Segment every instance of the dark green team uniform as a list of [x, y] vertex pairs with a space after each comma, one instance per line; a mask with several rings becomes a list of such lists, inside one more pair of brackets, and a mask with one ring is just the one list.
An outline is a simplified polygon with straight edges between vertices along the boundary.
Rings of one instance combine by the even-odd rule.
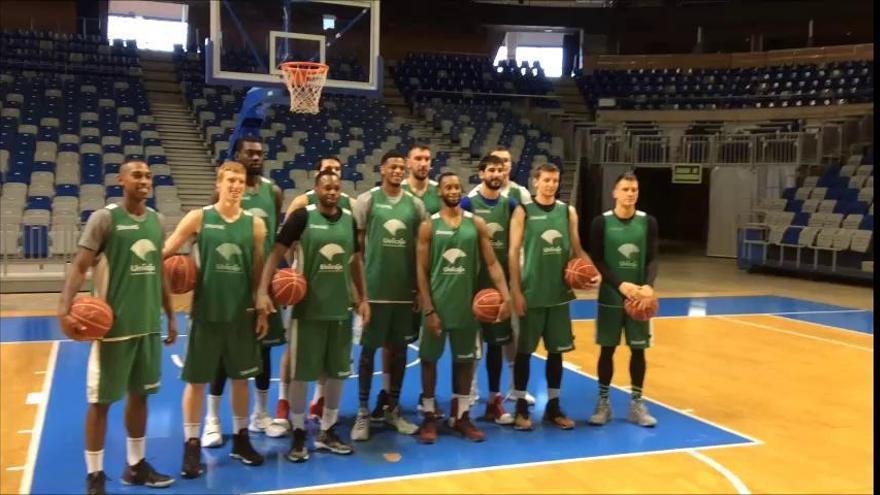
[[[477, 188], [467, 195], [470, 202], [470, 211], [475, 215], [480, 217], [485, 221], [492, 246], [498, 262], [503, 268], [506, 280], [509, 280], [508, 265], [509, 230], [511, 214], [510, 207], [510, 201], [507, 195], [502, 194], [494, 205], [488, 204], [480, 194]], [[483, 340], [490, 344], [505, 344], [511, 341], [512, 337], [511, 321], [509, 320], [496, 323], [481, 323]], [[495, 287], [484, 264], [479, 274], [478, 289], [491, 288]]]
[[[604, 213], [604, 259], [607, 266], [621, 281], [641, 285], [645, 285], [648, 226], [648, 217], [645, 212], [637, 211], [631, 220], [624, 222], [617, 218], [611, 210]], [[623, 308], [623, 297], [617, 289], [603, 280], [599, 290], [596, 326], [596, 343], [601, 346], [616, 346], [620, 343], [621, 329], [625, 330], [626, 342], [632, 349], [645, 349], [650, 347], [651, 341], [650, 321], [644, 322], [634, 320], [628, 316]]]
[[441, 205], [441, 200], [439, 195], [438, 184], [436, 181], [428, 180], [428, 185], [423, 195], [419, 196], [414, 193], [408, 182], [404, 181], [401, 187], [403, 190], [408, 192], [421, 199], [424, 204], [426, 212], [430, 215], [439, 212]]
[[539, 340], [543, 339], [545, 349], [549, 352], [568, 352], [574, 349], [568, 303], [574, 299], [574, 294], [564, 281], [564, 269], [571, 256], [571, 246], [568, 205], [557, 200], [549, 212], [534, 202], [522, 206], [526, 211], [523, 241], [523, 255], [521, 273], [521, 286], [527, 305], [526, 315], [521, 318], [517, 349], [518, 353], [530, 353], [535, 351]]
[[[243, 209], [250, 212], [253, 216], [261, 218], [266, 226], [266, 236], [264, 244], [263, 259], [267, 260], [274, 245], [276, 232], [278, 224], [278, 213], [275, 198], [273, 183], [270, 179], [261, 177], [255, 192], [246, 192], [242, 199], [241, 204]], [[285, 331], [283, 317], [279, 307], [277, 311], [268, 315], [268, 322], [269, 326], [267, 334], [260, 342], [264, 345], [274, 346], [285, 344]]]
[[190, 332], [182, 379], [191, 383], [206, 383], [212, 380], [221, 360], [230, 379], [243, 379], [259, 375], [262, 365], [260, 345], [255, 332], [255, 312], [246, 310], [253, 307], [252, 283], [254, 254], [254, 216], [244, 210], [236, 221], [228, 222], [211, 206], [205, 206], [203, 210], [201, 229], [197, 237], [200, 266], [192, 303]]
[[108, 404], [121, 399], [128, 393], [143, 395], [157, 393], [160, 385], [162, 346], [161, 340], [162, 266], [163, 233], [158, 214], [148, 207], [146, 217], [141, 221], [132, 218], [124, 207], [112, 203], [106, 207], [111, 216], [111, 231], [103, 246], [108, 272], [108, 281], [104, 298], [113, 311], [113, 325], [103, 339], [93, 342], [89, 359], [87, 385], [87, 398], [90, 403]]
[[371, 197], [370, 209], [366, 219], [365, 234], [366, 284], [371, 310], [371, 321], [365, 326], [361, 340], [361, 344], [375, 349], [387, 345], [398, 347], [415, 341], [418, 337], [417, 329], [413, 333], [413, 303], [416, 291], [416, 244], [418, 228], [422, 219], [416, 204], [417, 198], [404, 190], [396, 203], [392, 203], [381, 187], [374, 187], [368, 193]]
[[[402, 189], [412, 194], [422, 200], [426, 211], [428, 215], [432, 215], [440, 211], [441, 203], [437, 182], [429, 179], [428, 184], [423, 194], [419, 196], [415, 194], [407, 181], [402, 184]], [[422, 322], [422, 313], [415, 310], [412, 314], [412, 329], [406, 340], [411, 343], [418, 339], [420, 333]]]
[[436, 312], [440, 319], [443, 333], [438, 337], [424, 327], [422, 331], [420, 346], [420, 359], [430, 362], [436, 362], [442, 355], [445, 344], [445, 336], [448, 334], [454, 360], [473, 360], [477, 358], [479, 324], [473, 314], [472, 307], [473, 297], [477, 290], [480, 265], [479, 237], [472, 213], [463, 210], [460, 224], [455, 229], [448, 225], [437, 212], [431, 216], [432, 228], [430, 278], [431, 298]]
[[[352, 211], [351, 197], [348, 194], [340, 192], [340, 195], [337, 206], [340, 208], [346, 209]], [[310, 190], [305, 193], [308, 200], [308, 205], [316, 205], [318, 200], [317, 196], [313, 190]]]
[[302, 271], [308, 282], [308, 288], [305, 298], [294, 307], [288, 339], [296, 347], [291, 356], [292, 379], [300, 381], [315, 381], [322, 375], [335, 379], [347, 378], [351, 373], [352, 320], [352, 279], [350, 261], [354, 253], [354, 221], [350, 210], [342, 208], [342, 215], [335, 221], [330, 221], [321, 214], [315, 205], [309, 205], [306, 209], [308, 217], [306, 227], [299, 241], [299, 246]]

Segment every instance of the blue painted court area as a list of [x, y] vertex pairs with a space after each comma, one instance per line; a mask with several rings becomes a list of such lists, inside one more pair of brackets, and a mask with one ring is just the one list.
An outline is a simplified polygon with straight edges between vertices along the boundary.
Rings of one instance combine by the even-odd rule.
[[[356, 444], [356, 454], [346, 457], [315, 452], [307, 463], [294, 465], [283, 458], [289, 447], [289, 439], [272, 439], [253, 434], [254, 446], [268, 457], [265, 466], [246, 467], [227, 456], [232, 443], [217, 449], [203, 449], [208, 474], [197, 480], [178, 480], [173, 489], [174, 493], [235, 493], [298, 488], [328, 484], [466, 469], [499, 467], [546, 461], [560, 461], [601, 456], [749, 443], [749, 439], [655, 404], [651, 409], [661, 426], [650, 431], [625, 422], [629, 395], [616, 389], [611, 397], [617, 420], [603, 428], [588, 427], [584, 422], [592, 411], [597, 388], [594, 380], [566, 369], [562, 400], [566, 412], [579, 422], [575, 430], [564, 432], [541, 424], [532, 432], [518, 432], [492, 424], [483, 424], [488, 440], [480, 444], [468, 443], [444, 427], [437, 445], [421, 445], [413, 438], [377, 426], [370, 442]], [[64, 341], [59, 351], [34, 477], [33, 493], [81, 493], [84, 474], [82, 426], [86, 408], [84, 383], [89, 345]], [[178, 379], [179, 369], [171, 362], [171, 354], [184, 354], [185, 338], [166, 352], [161, 393], [151, 398], [146, 458], [161, 472], [178, 475], [182, 456], [183, 439], [180, 400], [184, 384]], [[118, 482], [126, 455], [121, 403], [111, 409], [105, 453], [105, 469], [113, 480], [107, 488], [122, 493], [147, 493], [155, 490], [125, 487]], [[420, 388], [419, 366], [408, 368], [402, 402], [411, 421], [417, 420], [414, 408]], [[341, 408], [340, 433], [348, 436], [356, 407], [356, 379], [346, 382], [345, 397]], [[544, 402], [544, 361], [533, 357], [531, 389], [537, 393], [538, 404], [533, 419], [540, 419]], [[449, 412], [449, 360], [440, 364], [438, 390], [442, 409]], [[226, 433], [232, 428], [228, 403], [224, 415]], [[401, 454], [400, 462], [389, 462], [383, 455], [391, 453]], [[481, 395], [486, 396], [484, 368], [480, 370]], [[476, 415], [483, 414], [484, 401], [476, 405]], [[273, 387], [269, 403], [274, 404], [278, 391]], [[410, 350], [409, 362], [416, 360], [416, 351]], [[316, 425], [312, 424], [310, 436], [313, 441]], [[375, 377], [374, 391], [382, 385]], [[281, 353], [274, 354], [276, 364]]]
[[[405, 437], [379, 426], [374, 428], [371, 441], [355, 444], [355, 455], [344, 457], [312, 451], [312, 458], [304, 464], [292, 464], [283, 457], [289, 448], [289, 438], [271, 439], [252, 433], [253, 445], [268, 458], [264, 466], [247, 468], [228, 456], [231, 441], [219, 449], [204, 449], [203, 460], [207, 466], [206, 474], [198, 480], [178, 480], [172, 489], [173, 493], [236, 493], [305, 488], [332, 484], [463, 470], [501, 468], [530, 463], [559, 462], [613, 455], [642, 454], [680, 449], [751, 444], [750, 438], [654, 403], [650, 408], [660, 425], [654, 429], [643, 429], [627, 422], [628, 393], [613, 389], [612, 402], [616, 420], [601, 429], [585, 425], [598, 393], [594, 379], [566, 368], [561, 405], [577, 423], [575, 430], [563, 432], [540, 423], [545, 401], [544, 360], [533, 356], [530, 388], [538, 402], [532, 414], [537, 426], [534, 432], [518, 432], [492, 424], [478, 423], [488, 435], [486, 443], [468, 443], [443, 426], [437, 445], [420, 445], [414, 437]], [[81, 493], [84, 479], [83, 438], [86, 369], [89, 345], [65, 340], [60, 345], [33, 476], [32, 493]], [[758, 297], [674, 298], [661, 300], [659, 316], [694, 316], [752, 314], [772, 314], [871, 334], [874, 313], [774, 296]], [[151, 398], [146, 458], [160, 471], [179, 477], [183, 443], [180, 399], [184, 388], [172, 356], [185, 357], [186, 336], [164, 352], [162, 390]], [[111, 408], [104, 466], [111, 479], [107, 489], [121, 493], [157, 493], [149, 489], [126, 487], [119, 482], [125, 459], [125, 434], [123, 426], [123, 402]], [[2, 318], [1, 342], [63, 340], [54, 317]], [[409, 420], [419, 422], [414, 408], [421, 385], [416, 350], [411, 347], [402, 403]], [[339, 433], [347, 439], [356, 409], [357, 379], [347, 380], [340, 418]], [[449, 412], [450, 371], [447, 353], [439, 368], [438, 403], [443, 410]], [[578, 301], [572, 304], [572, 318], [578, 320], [595, 318], [595, 301]], [[482, 362], [479, 368], [482, 400], [474, 407], [474, 418], [484, 413], [487, 381]], [[226, 401], [223, 414], [224, 431], [231, 434], [231, 412]], [[277, 379], [270, 391], [270, 407], [274, 409], [277, 393]], [[186, 333], [186, 318], [182, 314], [177, 317], [181, 333]], [[272, 356], [276, 374], [281, 351], [277, 347]], [[380, 376], [374, 378], [373, 396], [380, 389]], [[509, 377], [505, 370], [501, 390], [507, 390]], [[316, 425], [310, 424], [309, 441], [314, 441]], [[397, 462], [386, 454], [399, 454]], [[382, 365], [376, 357], [376, 370]]]

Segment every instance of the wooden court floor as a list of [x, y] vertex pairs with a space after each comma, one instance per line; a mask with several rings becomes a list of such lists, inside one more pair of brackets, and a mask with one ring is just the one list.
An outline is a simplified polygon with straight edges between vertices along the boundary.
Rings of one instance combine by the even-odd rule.
[[[415, 478], [396, 481], [342, 486], [324, 491], [328, 493], [612, 493], [872, 493], [873, 437], [873, 336], [775, 316], [724, 316], [720, 317], [668, 317], [654, 320], [655, 345], [649, 352], [646, 393], [651, 399], [755, 438], [758, 445], [605, 458], [557, 464]], [[58, 343], [8, 343], [0, 346], [0, 434], [3, 440], [0, 449], [1, 493], [18, 493], [28, 456], [34, 456], [31, 433], [36, 423], [45, 378]], [[567, 366], [593, 376], [598, 349], [592, 344], [593, 321], [576, 322], [576, 351], [566, 355]], [[627, 350], [622, 347], [616, 355], [615, 386], [628, 387]], [[588, 428], [581, 417], [577, 428]], [[542, 387], [540, 376], [532, 382]]]

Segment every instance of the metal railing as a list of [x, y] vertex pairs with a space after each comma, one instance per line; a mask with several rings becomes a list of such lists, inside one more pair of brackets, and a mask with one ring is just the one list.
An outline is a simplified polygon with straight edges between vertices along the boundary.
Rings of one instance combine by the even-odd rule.
[[[673, 136], [669, 134], [639, 135], [613, 133], [580, 135], [582, 149], [592, 163], [643, 165], [654, 165], [678, 163], [685, 164], [727, 165], [756, 165], [767, 164], [818, 165], [841, 159], [846, 148], [842, 125], [832, 124], [809, 128], [800, 132], [782, 132], [762, 134], [726, 134]], [[868, 124], [857, 124], [851, 131], [853, 140], [860, 138]]]

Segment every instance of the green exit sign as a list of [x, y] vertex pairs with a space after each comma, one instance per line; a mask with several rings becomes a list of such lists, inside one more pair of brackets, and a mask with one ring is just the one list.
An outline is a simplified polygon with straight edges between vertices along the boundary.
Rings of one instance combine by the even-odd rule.
[[699, 164], [688, 164], [686, 165], [673, 165], [672, 170], [672, 184], [701, 184], [702, 180], [702, 166]]

